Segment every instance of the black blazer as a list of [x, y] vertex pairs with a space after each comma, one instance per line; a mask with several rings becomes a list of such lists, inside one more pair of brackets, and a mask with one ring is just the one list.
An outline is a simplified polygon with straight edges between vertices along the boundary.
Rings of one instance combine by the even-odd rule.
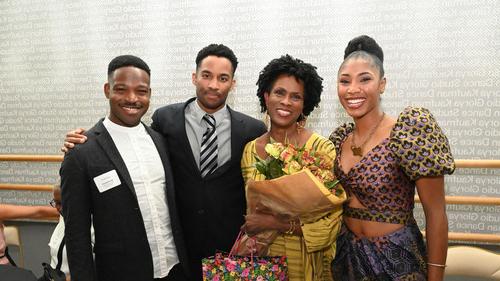
[[192, 98], [186, 102], [165, 106], [156, 110], [153, 115], [152, 128], [162, 134], [167, 140], [176, 188], [177, 201], [179, 213], [189, 257], [191, 261], [191, 271], [197, 273], [196, 276], [201, 277], [201, 258], [213, 255], [216, 250], [229, 251], [243, 223], [246, 210], [245, 192], [240, 163], [245, 144], [268, 131], [262, 122], [236, 111], [228, 107], [231, 118], [231, 159], [220, 167], [213, 173], [203, 179], [194, 158], [185, 129], [185, 116], [184, 111], [187, 105], [196, 100]]
[[[92, 129], [86, 133], [88, 139], [84, 144], [78, 145], [66, 154], [60, 170], [62, 195], [63, 214], [66, 226], [65, 231], [69, 266], [72, 280], [77, 281], [102, 280], [100, 281], [118, 280], [122, 281], [153, 280], [153, 268], [152, 257], [142, 217], [131, 178], [124, 162], [110, 135], [100, 120]], [[176, 206], [174, 185], [169, 158], [163, 137], [159, 134], [146, 127], [158, 151], [164, 167], [166, 182], [166, 194], [174, 239], [181, 264], [186, 264], [187, 257]], [[97, 176], [116, 169], [121, 185], [100, 193], [93, 179]], [[94, 263], [90, 241], [90, 233], [91, 215], [95, 231]]]

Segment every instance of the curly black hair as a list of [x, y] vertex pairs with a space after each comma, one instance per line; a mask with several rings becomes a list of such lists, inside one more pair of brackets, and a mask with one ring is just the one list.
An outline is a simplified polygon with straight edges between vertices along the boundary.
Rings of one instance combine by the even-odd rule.
[[366, 35], [361, 35], [350, 40], [344, 52], [344, 61], [341, 66], [342, 67], [346, 61], [352, 58], [361, 58], [371, 60], [376, 68], [379, 70], [381, 78], [384, 76], [384, 69], [383, 65], [384, 57], [383, 50], [374, 39]]
[[198, 69], [203, 59], [207, 57], [208, 56], [213, 56], [222, 57], [227, 59], [231, 62], [233, 70], [233, 76], [235, 72], [238, 64], [238, 62], [237, 58], [232, 50], [228, 47], [222, 44], [210, 44], [199, 51], [195, 60], [196, 64], [196, 69]]
[[[322, 82], [323, 78], [319, 76], [316, 70], [316, 67], [299, 59], [294, 58], [287, 54], [279, 58], [274, 59], [267, 64], [260, 73], [256, 85], [258, 86], [257, 95], [259, 99], [262, 113], [267, 110], [264, 97], [264, 93], [270, 93], [274, 83], [280, 75], [285, 74], [292, 76], [304, 83], [304, 102], [303, 115], [307, 116], [318, 106], [321, 99], [321, 95], [323, 88]], [[300, 116], [298, 122], [304, 117]]]

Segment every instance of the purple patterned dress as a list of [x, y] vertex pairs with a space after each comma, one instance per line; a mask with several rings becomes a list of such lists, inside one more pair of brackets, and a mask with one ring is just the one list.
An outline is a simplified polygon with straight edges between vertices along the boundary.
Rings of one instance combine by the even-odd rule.
[[337, 150], [334, 169], [335, 173], [350, 196], [355, 196], [365, 208], [354, 208], [344, 205], [344, 216], [363, 220], [405, 225], [401, 229], [380, 237], [359, 238], [344, 225], [337, 240], [337, 254], [332, 264], [334, 280], [364, 281], [381, 280], [426, 280], [426, 250], [423, 239], [413, 217], [415, 181], [421, 177], [451, 174], [455, 168], [448, 141], [428, 109], [407, 107], [400, 115], [389, 136], [367, 153], [346, 175], [340, 166], [341, 146], [355, 126], [351, 122], [336, 129], [330, 137]]

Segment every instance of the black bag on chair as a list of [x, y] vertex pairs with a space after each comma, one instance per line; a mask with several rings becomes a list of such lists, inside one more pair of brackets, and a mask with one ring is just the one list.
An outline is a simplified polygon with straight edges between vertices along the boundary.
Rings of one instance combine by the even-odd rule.
[[60, 245], [57, 256], [58, 261], [55, 269], [51, 267], [51, 265], [46, 263], [42, 263], [42, 264], [44, 271], [43, 276], [38, 279], [38, 281], [65, 281], [66, 277], [65, 273], [60, 270], [62, 262], [62, 254], [65, 243], [65, 239], [63, 236], [63, 238]]
[[43, 276], [38, 280], [41, 281], [65, 281], [66, 279], [65, 273], [61, 271], [57, 266], [56, 269], [55, 269], [50, 266], [50, 264], [44, 263], [42, 263], [42, 264], [44, 271]]
[[9, 254], [8, 249], [8, 247], [5, 248], [5, 252], [4, 256], [0, 257], [1, 258], [5, 256], [9, 262], [12, 266], [17, 267], [16, 263], [15, 262]]

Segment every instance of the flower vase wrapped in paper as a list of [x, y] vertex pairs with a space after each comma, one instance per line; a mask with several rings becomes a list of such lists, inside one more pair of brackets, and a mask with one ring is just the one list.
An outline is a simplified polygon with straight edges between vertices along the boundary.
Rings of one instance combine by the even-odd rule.
[[[340, 209], [342, 204], [346, 199], [346, 194], [333, 175], [333, 159], [329, 156], [318, 151], [310, 151], [303, 148], [298, 148], [290, 144], [273, 143], [266, 145], [265, 149], [269, 156], [265, 161], [257, 158], [256, 168], [258, 172], [265, 176], [266, 180], [256, 181], [249, 179], [247, 183], [247, 201], [248, 213], [261, 212], [267, 212], [277, 216], [293, 219], [298, 217], [302, 223], [314, 222], [336, 208]], [[238, 254], [247, 254], [251, 251], [258, 255], [265, 255], [269, 246], [279, 233], [275, 231], [266, 231], [256, 235], [256, 240], [243, 236], [241, 243], [247, 247], [242, 247]]]

